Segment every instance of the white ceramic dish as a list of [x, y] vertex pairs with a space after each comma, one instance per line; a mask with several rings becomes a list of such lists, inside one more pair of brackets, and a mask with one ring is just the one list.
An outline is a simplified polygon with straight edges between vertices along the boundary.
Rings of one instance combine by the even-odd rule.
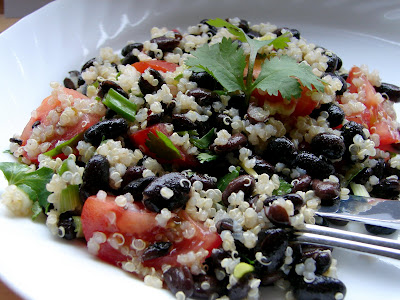
[[[400, 85], [399, 71], [400, 35], [400, 6], [398, 1], [352, 1], [348, 0], [332, 1], [295, 0], [285, 1], [234, 1], [220, 0], [216, 2], [206, 0], [188, 1], [181, 0], [167, 1], [160, 0], [128, 1], [65, 0], [56, 1], [26, 17], [0, 35], [0, 83], [1, 89], [0, 130], [0, 150], [5, 150], [13, 133], [21, 131], [28, 120], [31, 112], [50, 91], [49, 82], [54, 81], [61, 82], [69, 70], [77, 69], [86, 61], [97, 54], [101, 47], [110, 46], [117, 50], [122, 48], [128, 40], [142, 41], [149, 38], [151, 26], [183, 29], [205, 18], [238, 16], [254, 23], [269, 22], [282, 26], [297, 28], [308, 41], [317, 43], [336, 52], [343, 60], [345, 67], [349, 68], [353, 65], [368, 64], [371, 69], [378, 69], [384, 81]], [[42, 222], [10, 217], [2, 206], [0, 212], [0, 277], [24, 298], [36, 300], [59, 299], [156, 299], [173, 299], [169, 292], [151, 288], [119, 269], [101, 262], [88, 254], [84, 245], [79, 243], [68, 243], [52, 236]], [[339, 261], [339, 278], [344, 281], [348, 289], [347, 299], [398, 299], [400, 294], [400, 266], [397, 261], [381, 259], [337, 250], [335, 254]], [[282, 294], [274, 290], [269, 299], [283, 298]], [[7, 154], [1, 154], [0, 161], [11, 160]], [[2, 180], [0, 187], [2, 190], [6, 183]]]

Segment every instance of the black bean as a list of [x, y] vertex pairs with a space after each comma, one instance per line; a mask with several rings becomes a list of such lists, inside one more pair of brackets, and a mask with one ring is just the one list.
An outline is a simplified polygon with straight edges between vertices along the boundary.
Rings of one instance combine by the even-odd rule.
[[304, 261], [308, 258], [313, 258], [315, 261], [316, 265], [316, 269], [315, 273], [320, 275], [324, 274], [328, 270], [331, 265], [332, 261], [332, 256], [330, 251], [325, 250], [321, 248], [315, 248], [307, 251], [303, 253], [303, 261]]
[[21, 139], [14, 138], [10, 138], [9, 140], [11, 143], [15, 143], [21, 146], [23, 142]]
[[181, 173], [176, 172], [172, 172], [157, 178], [148, 185], [143, 192], [143, 202], [147, 209], [159, 213], [163, 208], [167, 208], [172, 211], [179, 208], [184, 207], [190, 196], [189, 195], [191, 186], [191, 182]]
[[109, 172], [110, 164], [106, 157], [101, 155], [96, 154], [89, 160], [85, 167], [82, 178], [82, 183], [79, 190], [81, 199], [82, 201], [86, 201], [89, 196], [97, 194], [98, 190], [103, 190], [107, 191], [109, 188]]
[[380, 86], [375, 88], [376, 91], [387, 96], [389, 100], [396, 103], [400, 102], [400, 87], [393, 84], [386, 83], [382, 82]]
[[122, 194], [129, 193], [133, 196], [135, 202], [136, 201], [142, 201], [143, 197], [143, 192], [148, 185], [156, 179], [156, 177], [154, 176], [147, 176], [149, 177], [144, 177], [132, 180], [132, 181], [125, 185], [122, 189]]
[[94, 63], [96, 60], [96, 58], [93, 58], [89, 60], [82, 66], [81, 71], [82, 72], [86, 70], [88, 68], [94, 65]]
[[221, 234], [222, 231], [227, 230], [233, 232], [233, 219], [229, 218], [225, 218], [220, 220], [215, 224], [218, 233]]
[[212, 144], [209, 148], [217, 154], [219, 154], [228, 153], [239, 149], [247, 143], [247, 138], [244, 134], [240, 133], [239, 133], [232, 135], [228, 140], [226, 144], [222, 145], [220, 145]]
[[173, 114], [172, 117], [172, 122], [175, 131], [183, 131], [196, 129], [197, 126], [196, 123], [191, 120], [184, 114]]
[[111, 87], [113, 89], [126, 98], [129, 98], [129, 95], [116, 83], [110, 80], [106, 80], [102, 82], [101, 82], [99, 86], [99, 89], [97, 95], [101, 98], [103, 99], [106, 95]]
[[342, 88], [340, 90], [336, 91], [336, 95], [342, 95], [347, 91], [348, 87], [348, 85], [344, 77], [340, 75], [335, 72], [327, 72], [323, 75], [329, 75], [333, 78], [336, 78], [340, 80], [342, 84]]
[[318, 108], [313, 110], [313, 112], [309, 115], [312, 117], [316, 119], [319, 117], [321, 112], [324, 111], [328, 113], [328, 117], [327, 120], [329, 123], [330, 128], [334, 128], [342, 124], [345, 118], [345, 116], [344, 112], [341, 107], [333, 103], [326, 103], [328, 104], [323, 104]]
[[289, 32], [293, 35], [292, 36], [298, 39], [300, 39], [300, 32], [296, 29], [292, 29], [285, 27], [281, 28], [279, 28], [274, 31], [273, 34], [274, 32], [277, 36], [281, 36], [283, 33], [284, 32]]
[[127, 44], [121, 51], [121, 55], [125, 57], [126, 56], [131, 53], [133, 49], [139, 49], [137, 50], [142, 51], [143, 49], [143, 44], [141, 43], [129, 43], [131, 44]]
[[150, 40], [151, 43], [155, 43], [159, 46], [157, 47], [164, 52], [169, 52], [173, 51], [176, 47], [178, 47], [180, 42], [182, 38], [182, 36], [180, 33], [174, 32], [174, 37], [172, 38], [173, 37], [162, 36], [154, 38]]
[[298, 194], [294, 193], [293, 189], [292, 192], [288, 194], [282, 196], [285, 200], [289, 200], [293, 203], [295, 211], [300, 209], [304, 204], [304, 201], [302, 197]]
[[231, 117], [225, 114], [219, 113], [215, 118], [212, 123], [214, 128], [219, 131], [220, 130], [224, 129], [228, 131], [228, 132], [232, 132], [232, 128], [231, 125], [232, 121]]
[[205, 275], [195, 275], [197, 276], [193, 276], [194, 284], [194, 291], [192, 297], [194, 299], [214, 299], [216, 295], [220, 296], [224, 295], [225, 285], [220, 282], [215, 276]]
[[63, 82], [64, 86], [67, 88], [76, 90], [77, 88], [74, 83], [70, 78], [66, 77]]
[[60, 214], [59, 219], [57, 224], [59, 228], [59, 235], [63, 238], [67, 240], [72, 240], [76, 238], [75, 225], [74, 221], [73, 216], [70, 212], [65, 212]]
[[143, 172], [146, 168], [142, 166], [129, 166], [126, 171], [122, 177], [122, 181], [121, 186], [122, 188], [132, 181], [143, 177]]
[[245, 196], [246, 197], [251, 196], [255, 186], [255, 180], [252, 176], [248, 175], [242, 175], [229, 182], [229, 183], [225, 189], [222, 194], [222, 201], [226, 207], [227, 206], [229, 205], [228, 198], [232, 193], [237, 193], [242, 190]]
[[374, 225], [368, 224], [364, 224], [366, 230], [370, 233], [376, 235], [389, 235], [397, 231], [396, 230], [396, 229], [385, 227]]
[[212, 34], [213, 35], [215, 35], [218, 31], [218, 30], [215, 26], [209, 25], [207, 22], [210, 20], [208, 19], [204, 19], [202, 20], [198, 23], [203, 24], [204, 24], [208, 26], [209, 28], [208, 32]]
[[373, 169], [369, 167], [367, 168], [365, 168], [358, 173], [357, 174], [352, 180], [353, 181], [356, 183], [358, 183], [364, 185], [369, 181], [370, 176], [374, 175], [373, 174]]
[[159, 113], [152, 113], [148, 115], [147, 120], [147, 127], [149, 127], [156, 124], [161, 123], [165, 115], [164, 111]]
[[197, 103], [202, 106], [206, 106], [210, 105], [215, 102], [220, 100], [220, 99], [219, 95], [215, 93], [210, 90], [203, 88], [196, 88], [189, 90], [186, 94], [189, 96], [193, 96], [195, 99], [196, 103]]
[[247, 110], [247, 118], [250, 122], [252, 124], [263, 123], [267, 121], [268, 117], [268, 115], [264, 113], [264, 110], [260, 107], [252, 103], [250, 103]]
[[160, 73], [156, 70], [150, 68], [149, 70], [148, 68], [149, 73], [154, 77], [154, 79], [158, 80], [158, 82], [156, 86], [154, 86], [151, 84], [141, 76], [138, 83], [140, 89], [143, 95], [156, 93], [161, 87], [164, 83], [165, 85], [165, 81]]
[[201, 182], [203, 186], [203, 190], [213, 189], [217, 188], [217, 183], [216, 178], [214, 178], [206, 174], [192, 173], [188, 174], [185, 176], [190, 180], [192, 184], [196, 181], [197, 181]]
[[193, 277], [190, 270], [187, 266], [182, 266], [178, 267], [172, 267], [163, 273], [164, 281], [168, 287], [168, 288], [175, 296], [177, 292], [182, 291], [186, 297], [191, 297], [194, 291], [194, 284]]
[[228, 291], [228, 296], [230, 300], [237, 300], [246, 299], [249, 291], [250, 290], [249, 281], [251, 274], [246, 274], [240, 278], [235, 285], [232, 286]]
[[272, 205], [264, 207], [266, 216], [273, 224], [281, 227], [288, 226], [290, 225], [290, 221], [289, 216], [285, 208], [280, 205], [276, 204], [272, 204]]
[[372, 168], [373, 172], [373, 176], [374, 175], [380, 179], [383, 179], [385, 175], [389, 176], [389, 174], [387, 174], [389, 169], [388, 163], [383, 159], [378, 159], [377, 164]]
[[41, 121], [40, 120], [36, 120], [32, 125], [31, 127], [32, 129], [40, 125], [41, 123]]
[[128, 123], [125, 119], [121, 118], [115, 118], [117, 119], [112, 119], [101, 121], [91, 126], [84, 134], [84, 140], [92, 145], [97, 146], [105, 139], [114, 139], [126, 133], [128, 129]]
[[244, 116], [246, 114], [248, 106], [246, 102], [246, 98], [245, 94], [234, 94], [236, 95], [232, 95], [228, 102], [228, 104], [227, 108], [234, 108], [238, 110], [240, 116]]
[[152, 244], [151, 244], [144, 250], [142, 255], [141, 258], [142, 262], [165, 256], [169, 254], [172, 243], [170, 242], [156, 242]]
[[261, 37], [261, 34], [258, 32], [253, 30], [249, 30], [246, 34], [252, 39]]
[[391, 199], [395, 200], [399, 197], [400, 189], [400, 183], [398, 179], [392, 178], [384, 178], [376, 185], [374, 185], [372, 190], [371, 192], [371, 196], [382, 198]]
[[255, 155], [257, 156], [253, 156], [252, 159], [254, 158], [255, 160], [255, 166], [252, 168], [254, 169], [256, 173], [261, 174], [265, 173], [271, 175], [273, 175], [275, 172], [275, 167], [259, 156]]
[[213, 76], [208, 73], [204, 71], [205, 72], [193, 72], [189, 78], [190, 81], [195, 82], [197, 83], [197, 87], [200, 88], [204, 88], [212, 91], [218, 89], [223, 89]]
[[354, 136], [358, 134], [362, 136], [364, 140], [366, 137], [363, 131], [364, 127], [360, 124], [353, 121], [347, 122], [349, 123], [344, 124], [342, 128], [341, 127], [341, 132], [344, 139], [344, 142], [347, 149], [351, 144], [355, 143], [353, 141]]
[[346, 150], [344, 142], [342, 137], [334, 134], [328, 133], [320, 133], [313, 137], [311, 143], [311, 147], [314, 153], [318, 155], [321, 154], [330, 159], [338, 159], [342, 157]]
[[267, 273], [272, 273], [278, 270], [281, 266], [285, 257], [285, 252], [287, 248], [288, 244], [288, 235], [284, 229], [280, 228], [272, 228], [260, 232], [258, 236], [258, 241], [254, 249], [254, 253], [261, 252], [265, 256], [267, 261], [264, 262], [264, 271]]
[[320, 179], [326, 178], [330, 175], [334, 174], [335, 170], [334, 166], [325, 157], [321, 156], [316, 156], [315, 154], [305, 151], [303, 151], [298, 153], [295, 159], [294, 165], [303, 169], [312, 177]]
[[297, 178], [292, 181], [293, 189], [292, 187], [292, 192], [302, 191], [304, 192], [309, 190], [312, 179], [310, 175], [304, 174]]
[[340, 187], [339, 183], [327, 181], [323, 181], [316, 179], [315, 178], [312, 182], [312, 187], [317, 197], [318, 196], [321, 200], [321, 205], [327, 206], [332, 205], [334, 204], [336, 200], [338, 200], [340, 193]]
[[282, 162], [286, 164], [291, 164], [295, 157], [296, 149], [294, 143], [289, 139], [285, 137], [278, 137], [271, 140], [268, 144], [263, 154], [263, 158], [268, 161], [274, 164], [278, 162]]
[[137, 62], [139, 62], [139, 58], [135, 55], [133, 53], [129, 53], [121, 60], [121, 64], [124, 65], [129, 65], [133, 64]]
[[343, 294], [343, 299], [346, 293], [346, 288], [342, 281], [335, 278], [317, 275], [313, 282], [309, 283], [305, 282], [301, 276], [298, 280], [293, 283], [294, 288], [293, 293], [297, 300], [308, 300], [312, 299], [329, 300], [333, 300], [337, 299], [336, 296], [339, 293]]

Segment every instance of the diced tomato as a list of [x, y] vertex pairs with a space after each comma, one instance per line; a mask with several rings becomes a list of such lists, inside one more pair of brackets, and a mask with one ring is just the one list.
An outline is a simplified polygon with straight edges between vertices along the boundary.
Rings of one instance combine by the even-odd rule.
[[[47, 138], [40, 143], [49, 142], [50, 146], [46, 151], [53, 149], [59, 141], [63, 142], [67, 141], [80, 134], [82, 134], [91, 126], [99, 122], [102, 116], [97, 114], [84, 113], [80, 115], [77, 123], [71, 126], [67, 126], [63, 127], [63, 132], [61, 133], [54, 132], [54, 133], [45, 137]], [[58, 114], [62, 112], [61, 101], [52, 95], [51, 95], [42, 101], [41, 105], [36, 109], [34, 114], [25, 127], [21, 135], [22, 145], [24, 147], [32, 135], [33, 127], [37, 124], [46, 125], [51, 125], [51, 118], [47, 118], [51, 111], [57, 110]], [[63, 88], [63, 93], [70, 95], [75, 99], [89, 99], [88, 97], [74, 90], [66, 88]], [[38, 163], [37, 159], [38, 155], [30, 156], [26, 153], [23, 155], [34, 163]], [[75, 102], [73, 99], [71, 105]], [[58, 124], [53, 127], [57, 128]]]
[[[100, 199], [96, 196], [91, 196], [85, 202], [81, 216], [82, 227], [85, 238], [90, 244], [90, 240], [96, 232], [104, 233], [107, 240], [99, 244], [97, 256], [103, 260], [118, 266], [130, 260], [132, 256], [137, 256], [145, 267], [153, 267], [160, 271], [163, 264], [167, 264], [173, 266], [177, 266], [181, 263], [177, 261], [178, 255], [186, 254], [192, 251], [196, 253], [202, 249], [207, 250], [210, 256], [212, 249], [220, 247], [222, 242], [220, 236], [216, 233], [211, 231], [201, 223], [193, 220], [184, 210], [174, 213], [172, 218], [167, 222], [166, 226], [160, 226], [156, 219], [157, 214], [149, 211], [140, 203], [129, 203], [124, 207], [118, 206], [115, 201], [115, 196], [107, 196], [105, 200]], [[143, 251], [137, 251], [132, 245], [133, 239], [140, 240], [146, 244], [140, 248], [145, 248], [157, 242], [170, 242], [171, 246], [167, 255], [142, 261], [142, 257]], [[193, 231], [190, 236], [185, 235], [190, 231]]]
[[346, 82], [350, 83], [349, 91], [352, 93], [359, 93], [359, 100], [367, 107], [361, 114], [357, 113], [346, 117], [349, 121], [354, 121], [363, 125], [370, 130], [371, 134], [375, 133], [380, 136], [380, 148], [384, 148], [388, 145], [398, 143], [400, 142], [400, 135], [395, 121], [391, 116], [391, 115], [386, 109], [384, 105], [384, 99], [377, 94], [373, 86], [369, 81], [367, 77], [360, 68], [355, 66], [350, 71]]
[[159, 163], [175, 164], [184, 167], [196, 166], [199, 163], [195, 156], [188, 154], [182, 147], [174, 145], [179, 152], [179, 158], [169, 159], [163, 157], [163, 149], [160, 149], [160, 152], [158, 154], [149, 149], [148, 144], [150, 139], [149, 134], [154, 136], [152, 137], [157, 137], [157, 132], [161, 132], [167, 137], [171, 136], [172, 132], [167, 129], [168, 124], [163, 123], [159, 123], [133, 133], [130, 137], [131, 141], [144, 153], [149, 156], [156, 159]]
[[314, 109], [319, 104], [310, 97], [310, 92], [307, 88], [303, 88], [300, 98], [293, 98], [290, 100], [284, 99], [279, 93], [277, 96], [269, 95], [268, 93], [260, 91], [257, 88], [252, 94], [258, 101], [258, 105], [261, 106], [266, 105], [270, 107], [274, 113], [276, 113], [287, 116], [305, 116], [310, 114]]
[[163, 72], [174, 72], [178, 66], [177, 64], [161, 60], [151, 60], [149, 61], [145, 61], [137, 62], [131, 65], [135, 68], [135, 69], [141, 73], [143, 73], [146, 69], [150, 68]]

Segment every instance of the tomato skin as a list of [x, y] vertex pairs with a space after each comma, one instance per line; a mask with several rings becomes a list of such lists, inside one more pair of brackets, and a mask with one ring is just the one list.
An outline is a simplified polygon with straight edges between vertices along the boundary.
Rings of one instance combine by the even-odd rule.
[[168, 124], [163, 123], [159, 123], [138, 131], [130, 135], [130, 138], [134, 145], [140, 149], [144, 153], [155, 159], [161, 163], [166, 163], [175, 164], [184, 167], [195, 166], [199, 164], [198, 160], [194, 156], [187, 153], [185, 151], [181, 146], [175, 146], [179, 151], [181, 157], [176, 159], [171, 160], [167, 160], [159, 157], [154, 153], [147, 147], [146, 142], [149, 138], [148, 136], [150, 132], [156, 136], [157, 136], [157, 130], [169, 137], [172, 133], [167, 130]]
[[[195, 233], [192, 238], [184, 238], [180, 241], [170, 240], [172, 244], [168, 255], [141, 262], [145, 267], [153, 267], [160, 271], [163, 264], [168, 264], [172, 266], [177, 266], [181, 264], [177, 261], [178, 255], [185, 254], [191, 251], [196, 252], [202, 249], [208, 250], [210, 256], [212, 249], [220, 247], [222, 241], [220, 237], [217, 233], [212, 232], [202, 224], [194, 220], [184, 211], [179, 211], [170, 219], [165, 227], [161, 227], [157, 222], [155, 218], [157, 214], [149, 211], [140, 203], [129, 203], [124, 207], [118, 206], [115, 201], [115, 196], [107, 196], [105, 200], [100, 199], [96, 196], [91, 196], [85, 201], [81, 216], [82, 227], [85, 238], [89, 243], [95, 232], [100, 232], [106, 235], [107, 241], [101, 244], [96, 255], [101, 259], [115, 265], [120, 266], [124, 262], [129, 260], [129, 256], [124, 252], [123, 248], [132, 250], [131, 246], [133, 239], [140, 239], [145, 242], [147, 246], [157, 241], [173, 238], [178, 232], [182, 233], [182, 229], [177, 224], [187, 221], [193, 226]], [[120, 248], [114, 247], [108, 241], [120, 233], [124, 238]]]
[[358, 113], [345, 117], [350, 121], [354, 121], [363, 125], [370, 130], [371, 134], [377, 133], [380, 137], [380, 143], [379, 148], [384, 149], [387, 145], [399, 143], [400, 141], [400, 134], [397, 128], [396, 122], [392, 118], [388, 112], [386, 111], [382, 97], [379, 97], [373, 86], [369, 81], [367, 77], [359, 67], [354, 66], [350, 71], [347, 81], [350, 85], [349, 92], [359, 94], [359, 101], [365, 105], [365, 109], [362, 113]]
[[150, 68], [163, 72], [174, 72], [178, 66], [177, 64], [161, 60], [151, 60], [149, 61], [145, 61], [137, 62], [131, 65], [135, 68], [135, 69], [141, 73], [143, 73], [146, 69]]
[[[22, 146], [26, 145], [28, 140], [31, 136], [33, 130], [32, 126], [37, 122], [44, 125], [50, 125], [51, 121], [47, 117], [49, 112], [61, 106], [61, 101], [52, 95], [50, 95], [42, 101], [41, 105], [35, 110], [35, 113], [28, 122], [21, 135]], [[86, 113], [81, 115], [77, 123], [72, 126], [68, 126], [63, 134], [59, 134], [55, 133], [48, 137], [44, 142], [49, 142], [51, 146], [46, 150], [48, 151], [54, 148], [59, 141], [67, 141], [79, 134], [81, 134], [91, 126], [99, 122], [102, 116], [100, 115]], [[89, 99], [88, 97], [74, 90], [66, 88], [63, 88], [63, 93], [70, 95], [74, 98], [85, 99]], [[38, 164], [37, 155], [32, 157], [25, 153], [24, 156], [32, 162]], [[60, 158], [64, 158], [62, 154]]]
[[280, 93], [277, 96], [271, 95], [265, 92], [262, 92], [257, 89], [251, 95], [258, 100], [258, 105], [261, 106], [266, 105], [270, 107], [279, 114], [288, 116], [288, 115], [297, 117], [298, 116], [306, 116], [310, 114], [314, 110], [318, 103], [311, 99], [310, 92], [307, 88], [303, 88], [300, 98], [293, 98], [289, 100], [283, 98]]

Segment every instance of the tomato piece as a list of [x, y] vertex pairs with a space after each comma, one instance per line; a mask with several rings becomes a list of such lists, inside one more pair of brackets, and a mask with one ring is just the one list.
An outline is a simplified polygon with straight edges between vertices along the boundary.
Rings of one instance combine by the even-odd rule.
[[392, 118], [390, 113], [386, 109], [382, 98], [378, 95], [373, 86], [369, 81], [367, 77], [359, 67], [354, 66], [350, 71], [347, 80], [348, 83], [350, 83], [349, 92], [359, 94], [358, 100], [364, 104], [366, 108], [362, 113], [357, 113], [345, 117], [350, 121], [354, 121], [363, 125], [373, 134], [375, 133], [380, 136], [380, 144], [379, 148], [384, 148], [388, 145], [398, 143], [400, 142], [400, 134], [397, 128], [396, 121]]
[[[60, 114], [68, 107], [72, 107], [76, 100], [76, 99], [80, 99], [95, 102], [96, 100], [90, 99], [84, 95], [74, 90], [66, 88], [62, 88], [61, 94], [73, 97], [72, 98], [71, 103], [66, 107], [58, 97], [60, 94], [55, 95], [51, 95], [43, 100], [41, 104], [34, 112], [31, 118], [25, 127], [20, 138], [22, 141], [22, 147], [27, 144], [28, 139], [36, 139], [33, 128], [39, 124], [47, 127], [51, 126], [59, 130], [54, 130], [51, 134], [46, 134], [45, 139], [41, 138], [38, 142], [39, 145], [45, 143], [50, 143], [50, 147], [46, 148], [46, 152], [54, 148], [58, 143], [67, 141], [80, 134], [82, 134], [91, 126], [99, 122], [104, 114], [86, 113], [79, 113], [79, 116], [73, 125], [68, 125], [68, 123], [64, 126], [60, 125], [58, 120], [54, 121], [53, 115]], [[43, 151], [37, 151], [33, 154], [25, 151], [24, 156], [34, 163], [38, 163], [37, 158]]]
[[168, 146], [166, 146], [161, 143], [161, 148], [154, 143], [154, 138], [159, 140], [158, 133], [159, 132], [163, 133], [169, 141], [168, 137], [173, 134], [168, 129], [168, 124], [163, 123], [159, 123], [138, 131], [130, 135], [130, 138], [134, 145], [147, 155], [155, 159], [162, 164], [164, 163], [171, 164], [175, 164], [184, 167], [196, 166], [199, 163], [195, 156], [187, 153], [182, 147], [171, 144], [175, 147], [178, 152], [170, 156], [168, 150]]
[[161, 60], [151, 60], [149, 61], [145, 61], [137, 62], [131, 65], [135, 68], [135, 69], [141, 73], [143, 73], [146, 69], [150, 68], [163, 72], [174, 72], [178, 66], [177, 64]]
[[277, 113], [282, 115], [299, 116], [305, 116], [310, 114], [314, 110], [318, 103], [311, 99], [310, 92], [307, 88], [303, 88], [300, 98], [293, 98], [289, 100], [283, 98], [280, 93], [276, 96], [264, 92], [257, 89], [251, 95], [256, 98], [259, 106], [268, 105], [266, 106], [270, 107], [273, 113]]
[[[211, 231], [201, 223], [194, 220], [183, 210], [173, 214], [172, 218], [162, 227], [156, 220], [157, 213], [148, 211], [141, 203], [129, 202], [123, 207], [116, 205], [115, 196], [107, 196], [104, 200], [92, 195], [85, 201], [81, 216], [82, 227], [85, 238], [88, 242], [89, 251], [95, 254], [101, 259], [117, 266], [123, 266], [124, 262], [128, 262], [134, 257], [138, 257], [142, 265], [146, 267], [153, 267], [159, 271], [164, 263], [173, 266], [181, 265], [178, 256], [192, 252], [197, 253], [203, 249], [207, 251], [202, 260], [196, 263], [202, 264], [205, 258], [211, 254], [212, 249], [220, 247], [222, 241], [219, 235]], [[149, 259], [143, 261], [143, 249], [159, 241], [172, 243], [168, 254], [163, 256]], [[145, 243], [139, 250], [131, 246], [135, 239]], [[105, 237], [101, 242], [96, 241], [96, 233]], [[188, 236], [186, 235], [188, 230], [193, 233]], [[93, 242], [97, 244], [93, 248]]]

